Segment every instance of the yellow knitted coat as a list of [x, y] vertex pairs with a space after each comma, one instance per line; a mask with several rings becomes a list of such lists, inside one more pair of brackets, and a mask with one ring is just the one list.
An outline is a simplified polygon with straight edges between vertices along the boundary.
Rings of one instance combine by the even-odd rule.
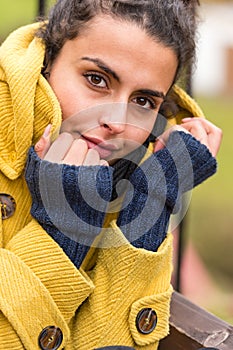
[[[39, 24], [35, 24], [21, 28], [10, 35], [0, 48], [0, 194], [14, 199], [16, 207], [13, 215], [0, 221], [0, 350], [39, 349], [38, 340], [41, 331], [48, 326], [55, 326], [61, 329], [64, 338], [58, 349], [75, 350], [89, 350], [108, 345], [132, 345], [135, 349], [156, 350], [159, 340], [168, 334], [169, 305], [172, 290], [170, 286], [172, 250], [172, 239], [170, 234], [156, 253], [135, 248], [127, 242], [114, 220], [109, 219], [108, 233], [103, 236], [103, 248], [96, 249], [95, 263], [90, 269], [86, 263], [78, 271], [62, 250], [30, 215], [31, 199], [24, 178], [24, 167], [29, 147], [37, 141], [48, 124], [52, 124], [54, 138], [58, 132], [61, 121], [61, 112], [59, 104], [49, 85], [40, 73], [44, 56], [44, 48], [39, 39], [34, 38], [34, 32]], [[143, 334], [138, 331], [135, 321], [138, 314], [144, 308], [153, 308], [157, 314], [157, 325], [151, 333]], [[180, 103], [184, 108], [188, 107], [194, 115], [202, 113], [183, 91], [175, 86], [174, 90]], [[4, 214], [3, 202], [1, 208], [0, 214]]]

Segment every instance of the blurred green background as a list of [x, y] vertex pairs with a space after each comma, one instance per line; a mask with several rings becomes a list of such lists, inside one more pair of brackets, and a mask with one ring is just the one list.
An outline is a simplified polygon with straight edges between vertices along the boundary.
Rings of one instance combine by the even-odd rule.
[[[36, 19], [38, 12], [38, 0], [9, 0], [11, 1], [4, 0], [0, 0], [0, 42], [12, 31], [22, 25], [30, 23]], [[46, 3], [48, 8], [54, 1], [52, 0], [47, 0]]]
[[209, 290], [209, 294], [205, 295], [199, 302], [205, 307], [222, 318], [233, 324], [233, 209], [233, 188], [232, 184], [233, 164], [233, 138], [232, 134], [233, 122], [233, 98], [221, 96], [211, 98], [196, 96], [196, 98], [209, 120], [213, 122], [223, 130], [223, 138], [221, 147], [217, 157], [218, 163], [218, 170], [217, 174], [193, 190], [190, 208], [188, 212], [186, 226], [188, 238], [192, 241], [209, 273], [213, 283], [213, 290]]
[[[209, 298], [206, 298], [206, 294], [201, 298], [197, 299], [194, 295], [189, 295], [193, 300], [217, 315], [222, 318], [233, 324], [233, 209], [233, 188], [232, 184], [233, 162], [233, 93], [211, 97], [201, 96], [197, 92], [194, 97], [200, 104], [208, 119], [220, 127], [223, 131], [223, 141], [222, 146], [217, 158], [218, 159], [219, 169], [217, 174], [206, 182], [198, 187], [193, 191], [191, 203], [185, 223], [185, 235], [187, 241], [191, 241], [210, 277], [214, 287], [214, 291], [209, 291]], [[37, 16], [38, 6], [37, 0], [0, 0], [0, 43], [12, 31], [20, 26], [34, 21]], [[47, 0], [48, 8], [55, 0]], [[202, 286], [198, 285], [201, 291]], [[192, 271], [188, 272], [192, 275]]]

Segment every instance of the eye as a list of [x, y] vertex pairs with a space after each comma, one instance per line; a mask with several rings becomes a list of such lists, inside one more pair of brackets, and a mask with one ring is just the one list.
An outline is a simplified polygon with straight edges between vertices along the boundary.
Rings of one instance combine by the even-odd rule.
[[91, 85], [99, 88], [107, 88], [108, 86], [106, 81], [104, 77], [101, 77], [103, 76], [96, 73], [87, 73], [83, 75], [85, 76], [85, 77]]
[[150, 99], [146, 97], [140, 96], [141, 97], [136, 97], [132, 99], [132, 102], [135, 103], [140, 106], [146, 109], [156, 109], [157, 107], [157, 106], [154, 100]]

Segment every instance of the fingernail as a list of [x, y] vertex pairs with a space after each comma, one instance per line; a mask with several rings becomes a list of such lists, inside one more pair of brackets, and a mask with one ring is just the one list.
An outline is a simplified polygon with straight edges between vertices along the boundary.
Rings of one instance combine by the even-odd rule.
[[43, 136], [44, 137], [46, 138], [47, 137], [50, 135], [51, 128], [51, 124], [47, 125], [47, 126], [44, 131]]

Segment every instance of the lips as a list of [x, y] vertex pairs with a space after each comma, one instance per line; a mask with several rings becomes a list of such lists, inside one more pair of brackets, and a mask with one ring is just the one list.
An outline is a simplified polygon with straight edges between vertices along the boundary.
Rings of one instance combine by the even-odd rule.
[[85, 136], [83, 134], [81, 138], [85, 140], [87, 144], [89, 149], [95, 149], [99, 154], [101, 159], [109, 158], [113, 152], [117, 150], [118, 149], [116, 145], [108, 143], [107, 142], [97, 138], [93, 137]]

